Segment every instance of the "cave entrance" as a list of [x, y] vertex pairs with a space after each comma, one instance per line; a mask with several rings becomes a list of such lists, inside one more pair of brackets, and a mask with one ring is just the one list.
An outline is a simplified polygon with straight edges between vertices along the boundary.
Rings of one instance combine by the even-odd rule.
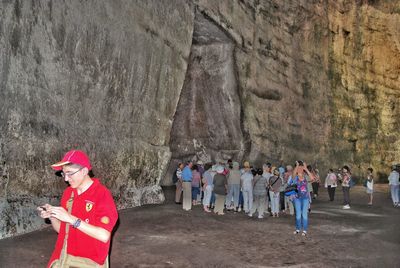
[[187, 72], [180, 98], [175, 115], [171, 132], [170, 145], [172, 157], [169, 169], [163, 184], [168, 185], [172, 183], [171, 178], [178, 162], [191, 159], [200, 160], [204, 162], [220, 160], [226, 160], [230, 158], [240, 160], [243, 153], [243, 137], [241, 123], [241, 107], [234, 56], [235, 44], [230, 37], [209, 18], [197, 11], [195, 19], [192, 45]]

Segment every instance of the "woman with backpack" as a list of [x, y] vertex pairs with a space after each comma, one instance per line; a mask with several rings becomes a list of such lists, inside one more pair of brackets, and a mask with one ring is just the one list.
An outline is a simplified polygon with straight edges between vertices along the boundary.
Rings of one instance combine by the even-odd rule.
[[297, 186], [297, 193], [294, 193], [291, 197], [293, 203], [295, 208], [296, 220], [296, 229], [293, 234], [299, 234], [302, 229], [302, 235], [306, 236], [308, 229], [308, 211], [311, 198], [306, 177], [306, 171], [309, 175], [312, 182], [314, 179], [314, 176], [308, 169], [305, 163], [301, 161], [296, 161], [296, 165], [293, 173], [293, 177], [288, 181], [288, 185], [293, 185], [293, 184]]

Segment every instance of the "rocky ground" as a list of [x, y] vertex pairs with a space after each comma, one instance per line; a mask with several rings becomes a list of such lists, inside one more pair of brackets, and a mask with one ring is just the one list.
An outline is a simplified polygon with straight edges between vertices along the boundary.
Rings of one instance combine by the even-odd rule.
[[[326, 191], [322, 189], [319, 199], [313, 203], [310, 221], [309, 235], [305, 237], [293, 235], [294, 225], [294, 218], [287, 215], [277, 218], [270, 217], [262, 219], [250, 218], [242, 213], [228, 213], [222, 216], [204, 213], [198, 205], [191, 212], [185, 212], [172, 202], [173, 191], [170, 187], [165, 189], [167, 202], [161, 205], [151, 205], [120, 211], [120, 223], [113, 239], [111, 261], [111, 268], [126, 267], [337, 267], [400, 267], [400, 208], [392, 208], [386, 185], [379, 185], [372, 208], [366, 205], [368, 201], [363, 187], [359, 186], [352, 190], [351, 196], [353, 202], [351, 210], [341, 210], [341, 191], [339, 190], [335, 202], [329, 202]], [[13, 238], [0, 240], [0, 267], [45, 267], [57, 237], [50, 227], [42, 230]]]

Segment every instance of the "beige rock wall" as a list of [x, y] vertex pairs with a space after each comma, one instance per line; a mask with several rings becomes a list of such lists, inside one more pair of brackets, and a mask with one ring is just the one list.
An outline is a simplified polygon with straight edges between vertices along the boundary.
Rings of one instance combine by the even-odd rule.
[[360, 3], [356, 4], [351, 1], [331, 1], [328, 7], [328, 18], [330, 34], [329, 53], [329, 78], [333, 95], [333, 102], [331, 114], [333, 131], [330, 141], [334, 156], [340, 161], [347, 161], [354, 164], [355, 170], [362, 174], [368, 166], [372, 166], [383, 178], [389, 171], [390, 165], [400, 161], [400, 45], [400, 3], [396, 1], [369, 1], [375, 4]]
[[243, 102], [245, 132], [249, 133], [251, 143], [247, 158], [256, 163], [267, 160], [275, 162], [281, 159], [288, 162], [301, 158], [325, 171], [327, 167], [339, 167], [345, 164], [352, 166], [355, 176], [363, 176], [367, 167], [372, 166], [381, 179], [387, 176], [391, 163], [400, 162], [400, 135], [399, 102], [400, 86], [399, 29], [400, 3], [396, 1], [211, 1], [197, 0], [200, 9], [228, 32], [237, 45], [235, 55], [239, 74], [238, 79]]

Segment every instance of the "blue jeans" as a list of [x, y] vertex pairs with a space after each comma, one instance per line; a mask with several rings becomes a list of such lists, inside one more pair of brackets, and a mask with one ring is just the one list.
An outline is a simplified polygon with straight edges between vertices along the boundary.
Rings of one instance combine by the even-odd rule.
[[308, 226], [308, 214], [309, 204], [309, 200], [308, 198], [304, 198], [300, 199], [296, 197], [293, 201], [293, 203], [295, 208], [296, 222], [296, 230], [300, 230], [302, 229], [307, 232]]
[[226, 197], [226, 203], [225, 203], [227, 208], [231, 206], [231, 202], [233, 198], [234, 204], [234, 208], [237, 208], [239, 205], [239, 198], [240, 188], [240, 184], [229, 184], [228, 187], [228, 193]]
[[192, 200], [197, 200], [197, 195], [200, 194], [200, 188], [198, 187], [193, 187], [192, 185]]

